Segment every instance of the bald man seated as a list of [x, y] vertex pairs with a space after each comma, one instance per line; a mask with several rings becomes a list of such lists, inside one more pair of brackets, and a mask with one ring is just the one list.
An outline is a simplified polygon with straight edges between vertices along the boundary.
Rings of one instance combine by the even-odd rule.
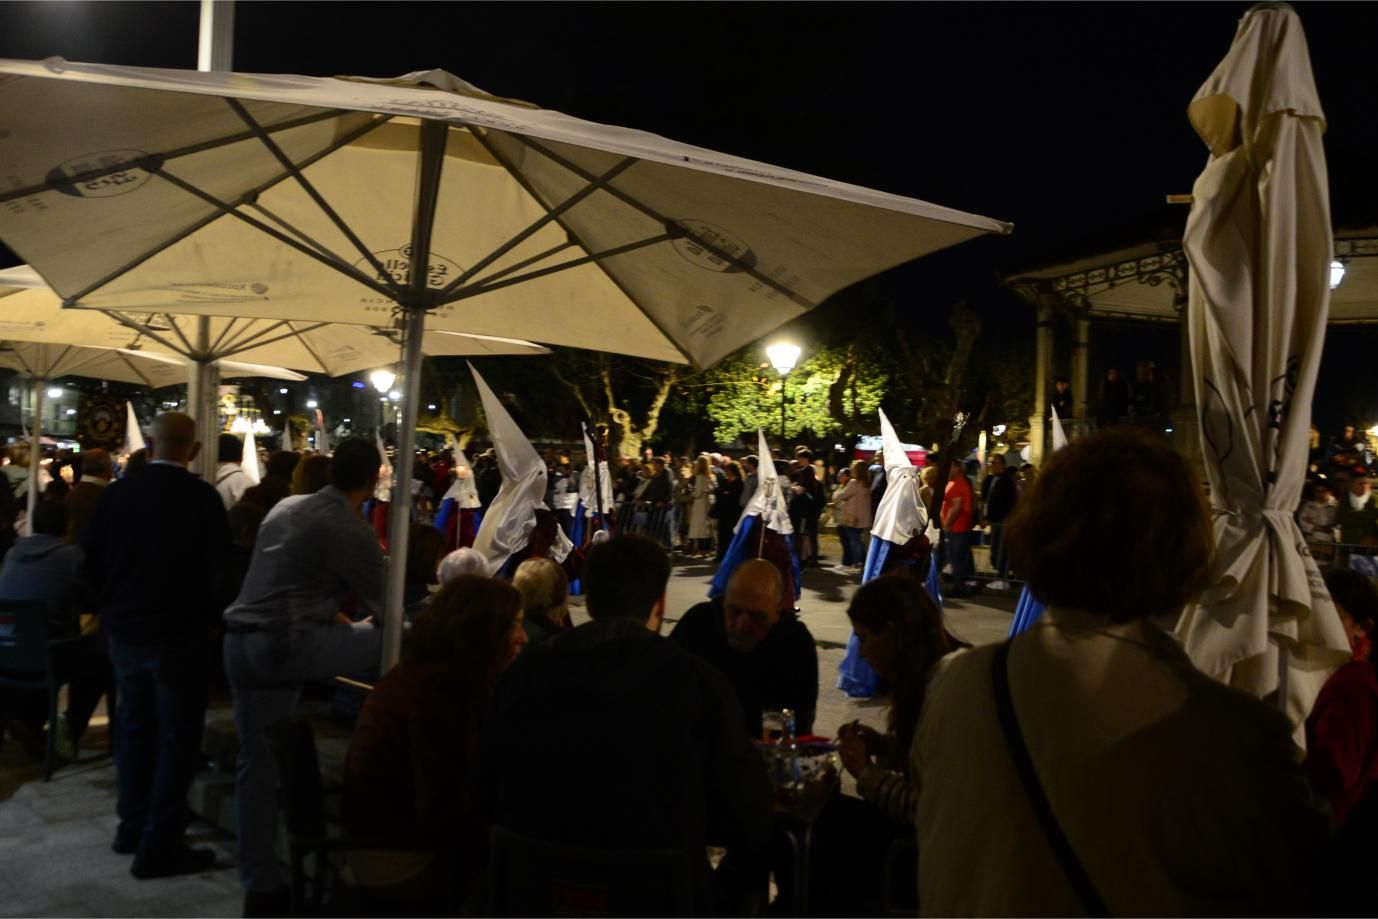
[[748, 732], [753, 737], [761, 737], [763, 711], [794, 710], [798, 735], [812, 733], [818, 693], [818, 660], [813, 638], [806, 626], [795, 616], [784, 594], [784, 582], [775, 564], [756, 558], [741, 564], [731, 576], [723, 597], [693, 606], [677, 623], [668, 638], [713, 665], [730, 681], [740, 702]]

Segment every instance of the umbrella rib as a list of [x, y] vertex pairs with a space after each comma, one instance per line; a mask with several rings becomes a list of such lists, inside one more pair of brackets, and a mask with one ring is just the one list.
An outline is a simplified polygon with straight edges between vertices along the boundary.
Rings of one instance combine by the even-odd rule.
[[[603, 272], [605, 278], [625, 296], [629, 302], [635, 305], [664, 338], [666, 342], [690, 363], [694, 363], [694, 359], [677, 341], [664, 326], [660, 320], [648, 313], [638, 300], [628, 291], [623, 283], [603, 266], [599, 265], [599, 270]], [[548, 206], [527, 178], [480, 132], [471, 132], [475, 138], [508, 172], [511, 177], [517, 182], [538, 205], [549, 210]], [[562, 220], [558, 220], [560, 225], [570, 239], [585, 251], [591, 249], [570, 226]]]
[[[72, 176], [65, 176], [38, 184], [0, 194], [1, 203], [32, 195], [55, 190], [137, 168], [153, 173], [157, 170], [148, 168], [150, 163], [161, 165], [163, 161], [179, 158], [251, 139], [255, 136], [250, 130], [178, 148], [159, 154], [153, 154], [139, 160], [129, 161]], [[314, 114], [282, 122], [266, 130], [276, 133], [340, 116], [340, 110], [331, 109]], [[383, 121], [390, 120], [391, 116], [382, 116]]]
[[[317, 252], [326, 257], [337, 261], [341, 264], [345, 264], [344, 258], [325, 245], [263, 205], [255, 200], [247, 205], [274, 223], [284, 231], [294, 234], [303, 244], [314, 248]], [[387, 278], [386, 284], [391, 281], [391, 275], [385, 272], [380, 272], [380, 278]], [[394, 292], [394, 298], [399, 293]]]
[[208, 343], [206, 352], [200, 357], [207, 358], [211, 355], [215, 355], [219, 353], [220, 346], [235, 327], [240, 320], [240, 317], [229, 317], [214, 340]]
[[122, 361], [130, 370], [133, 373], [141, 379], [148, 388], [152, 389], [156, 389], [151, 379], [147, 376], [131, 361], [127, 355], [117, 352], [118, 359]]
[[268, 133], [253, 117], [238, 99], [227, 97], [226, 102], [231, 108], [246, 124], [281, 165], [297, 182], [322, 211], [378, 273], [380, 278], [391, 278], [390, 274], [375, 255], [368, 249], [354, 231], [325, 199]]
[[[163, 345], [183, 357], [190, 358], [193, 350], [188, 341], [185, 350], [177, 347], [175, 343], [171, 342], [134, 320], [130, 319], [122, 314], [114, 311], [102, 310], [100, 312], [124, 326]], [[185, 343], [185, 338], [174, 323], [173, 328]]]
[[245, 351], [273, 344], [293, 336], [290, 331], [270, 338], [265, 338], [278, 329], [285, 327], [290, 329], [290, 325], [285, 319], [271, 324], [227, 345], [225, 349], [218, 354], [223, 357], [241, 353]]
[[[200, 230], [222, 216], [226, 211], [219, 209], [211, 214], [103, 277], [64, 301], [64, 305], [71, 305]], [[381, 116], [342, 137], [301, 164], [303, 168], [336, 151], [390, 120], [392, 116]], [[260, 195], [284, 180], [286, 176], [278, 175], [238, 198], [239, 203], [253, 201]]]
[[597, 178], [591, 180], [582, 188], [553, 209], [547, 209], [545, 214], [480, 260], [440, 291], [440, 297], [445, 297], [460, 287], [485, 268], [568, 211], [598, 190], [607, 187], [609, 182], [638, 162], [636, 158], [626, 157]]
[[14, 346], [22, 344], [17, 342], [6, 342], [5, 344], [11, 348], [11, 352], [21, 367], [21, 371], [31, 376], [35, 376], [35, 370], [29, 361], [25, 360], [21, 348]]
[[309, 257], [318, 261], [369, 288], [392, 299], [396, 299], [396, 292], [388, 286], [379, 283], [341, 260], [329, 258], [255, 218], [243, 213], [235, 207], [221, 200], [181, 178], [158, 168], [156, 174], [178, 187], [216, 208], [224, 214], [235, 217], [269, 236]]
[[574, 240], [567, 240], [556, 246], [481, 278], [476, 284], [483, 285], [545, 260], [550, 257], [566, 249], [576, 246]]
[[[668, 219], [653, 208], [615, 187], [607, 186], [607, 192], [666, 228], [675, 227], [698, 245], [760, 283], [769, 287], [807, 309], [813, 309], [818, 305], [784, 286], [733, 254], [696, 236]], [[525, 135], [512, 134], [519, 142], [540, 153], [586, 181], [590, 181], [594, 178], [586, 170]]]
[[606, 259], [671, 240], [676, 238], [676, 234], [664, 233], [659, 235], [578, 258], [559, 264], [495, 282], [462, 288], [457, 295], [444, 302], [452, 303], [488, 292], [539, 278], [586, 264], [600, 262]]
[[296, 337], [302, 346], [307, 352], [317, 363], [320, 367], [322, 372], [328, 375], [331, 375], [330, 369], [315, 350], [306, 339], [304, 333], [323, 327], [325, 323], [318, 324], [308, 329], [300, 330], [296, 329], [292, 322], [287, 322], [288, 328], [292, 330], [292, 334]]

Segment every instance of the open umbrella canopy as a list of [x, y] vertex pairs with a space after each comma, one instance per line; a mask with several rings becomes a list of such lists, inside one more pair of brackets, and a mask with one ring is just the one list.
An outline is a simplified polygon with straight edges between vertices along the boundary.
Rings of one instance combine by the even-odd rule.
[[[178, 355], [186, 358], [225, 361], [230, 358], [336, 376], [398, 362], [400, 353], [399, 334], [395, 329], [336, 324], [323, 321], [274, 320], [239, 317], [212, 317], [205, 347], [197, 342], [196, 318], [185, 315], [128, 310], [63, 310], [61, 299], [29, 265], [0, 271], [0, 339], [118, 348]], [[521, 340], [434, 330], [425, 337], [424, 352], [431, 356], [482, 356], [546, 354], [549, 349]]]
[[386, 324], [408, 292], [419, 154], [431, 125], [438, 173], [424, 282], [429, 328], [488, 334], [707, 365], [867, 276], [982, 234], [1009, 232], [1002, 222], [676, 143], [647, 133], [600, 125], [490, 95], [443, 71], [418, 72], [393, 80], [206, 73], [48, 61], [0, 61], [0, 159], [9, 187], [0, 197], [0, 236], [64, 297], [88, 307]]
[[[34, 379], [52, 380], [68, 376], [75, 376], [142, 385], [157, 388], [184, 383], [186, 374], [185, 364], [174, 356], [133, 350], [21, 341], [0, 341], [0, 366], [16, 370]], [[302, 382], [305, 376], [280, 368], [229, 361], [222, 365], [226, 377], [259, 377]]]
[[1190, 266], [1188, 315], [1191, 355], [1219, 557], [1215, 585], [1186, 611], [1179, 627], [1188, 653], [1199, 668], [1260, 696], [1279, 690], [1294, 727], [1305, 718], [1330, 671], [1350, 657], [1347, 638], [1293, 516], [1307, 465], [1310, 413], [1327, 321], [1332, 238], [1322, 133], [1325, 125], [1300, 19], [1287, 4], [1259, 4], [1242, 18], [1231, 49], [1191, 103], [1188, 116], [1212, 154], [1196, 183], [1183, 244]]
[[[437, 329], [485, 334], [706, 366], [814, 307], [835, 292], [891, 267], [986, 233], [1009, 233], [999, 221], [685, 145], [639, 131], [601, 125], [491, 95], [443, 71], [417, 72], [392, 80], [177, 71], [49, 61], [0, 60], [0, 205], [0, 239], [28, 261], [70, 306], [379, 325], [401, 318], [405, 325], [399, 453], [408, 458], [414, 447], [423, 335]], [[385, 666], [399, 655], [404, 569], [395, 563], [389, 571]], [[403, 474], [394, 483], [390, 548], [405, 556], [410, 493]]]

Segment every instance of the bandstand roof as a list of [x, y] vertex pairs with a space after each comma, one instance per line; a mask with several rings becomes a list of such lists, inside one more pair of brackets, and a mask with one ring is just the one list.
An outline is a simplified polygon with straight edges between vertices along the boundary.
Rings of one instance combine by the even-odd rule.
[[[1086, 308], [1092, 317], [1176, 322], [1181, 306], [1185, 304], [1185, 283], [1187, 264], [1179, 242], [1153, 242], [1131, 246], [1022, 273], [1006, 282], [1015, 289], [1049, 295], [1073, 308]], [[1331, 292], [1330, 324], [1378, 324], [1378, 227], [1335, 231], [1335, 255], [1346, 268], [1342, 284]]]

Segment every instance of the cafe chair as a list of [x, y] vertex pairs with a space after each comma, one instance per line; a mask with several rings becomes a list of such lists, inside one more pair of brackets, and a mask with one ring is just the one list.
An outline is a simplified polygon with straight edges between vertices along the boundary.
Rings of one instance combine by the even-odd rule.
[[[304, 716], [295, 716], [268, 726], [265, 731], [274, 758], [279, 780], [279, 796], [287, 830], [288, 858], [291, 870], [292, 916], [348, 916], [395, 915], [397, 905], [380, 899], [366, 888], [355, 884], [352, 876], [341, 862], [348, 851], [385, 849], [436, 852], [433, 847], [422, 845], [410, 847], [391, 841], [349, 835], [327, 818], [326, 797], [343, 792], [342, 786], [326, 786], [322, 780], [316, 743], [310, 723]], [[450, 863], [457, 857], [455, 851], [443, 849], [435, 854]]]
[[[48, 641], [47, 609], [41, 602], [0, 600], [0, 689], [47, 692], [47, 729], [44, 733], [42, 773], [44, 783], [51, 781], [54, 761], [59, 690], [62, 685], [53, 660], [54, 647], [76, 639]], [[0, 716], [0, 743], [3, 739], [5, 718]]]
[[489, 914], [493, 916], [581, 916], [592, 917], [685, 916], [695, 915], [695, 879], [685, 852], [678, 850], [592, 850], [536, 840], [496, 826], [491, 835], [490, 891]]

